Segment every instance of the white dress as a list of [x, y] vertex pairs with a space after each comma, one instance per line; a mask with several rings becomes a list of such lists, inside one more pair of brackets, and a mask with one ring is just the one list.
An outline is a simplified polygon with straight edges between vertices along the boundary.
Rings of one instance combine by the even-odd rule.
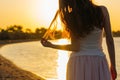
[[94, 31], [93, 31], [88, 35], [84, 38], [80, 39], [80, 51], [78, 52], [72, 52], [69, 59], [67, 66], [67, 72], [66, 77], [67, 79], [65, 80], [112, 80], [110, 72], [106, 58], [106, 57], [102, 49], [102, 42], [103, 30], [99, 29], [100, 28], [95, 28]]

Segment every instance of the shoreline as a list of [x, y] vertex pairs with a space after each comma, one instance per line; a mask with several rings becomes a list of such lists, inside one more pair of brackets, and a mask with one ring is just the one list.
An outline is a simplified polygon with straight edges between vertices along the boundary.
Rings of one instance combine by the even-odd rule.
[[[0, 56], [0, 80], [45, 80], [45, 79], [39, 76], [38, 76], [35, 74], [29, 71], [24, 70], [15, 65], [14, 63], [1, 55]], [[10, 41], [0, 41], [0, 48], [4, 46], [5, 45], [15, 43], [25, 42], [34, 41], [39, 41], [37, 40], [10, 40], [12, 41], [8, 40]]]
[[22, 40], [0, 40], [0, 45], [10, 44], [15, 43], [28, 42], [35, 41], [39, 41], [41, 39], [28, 39], [24, 40], [20, 39]]

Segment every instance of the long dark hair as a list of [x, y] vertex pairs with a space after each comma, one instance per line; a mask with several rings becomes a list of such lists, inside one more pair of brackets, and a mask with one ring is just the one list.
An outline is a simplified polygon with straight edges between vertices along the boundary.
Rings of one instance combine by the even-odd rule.
[[98, 27], [98, 28], [102, 29], [102, 25], [103, 17], [102, 11], [100, 7], [94, 4], [93, 4], [91, 0], [59, 0], [59, 11], [61, 19], [61, 20], [65, 25], [67, 29], [68, 30], [76, 37], [83, 37], [90, 33], [93, 29], [94, 31], [94, 27]]
[[[102, 11], [100, 7], [92, 3], [92, 0], [59, 0], [59, 7], [58, 11], [57, 11], [55, 16], [50, 25], [49, 28], [44, 36], [44, 38], [51, 37], [51, 36], [54, 37], [53, 34], [54, 34], [54, 30], [52, 31], [51, 32], [51, 27], [53, 30], [53, 26], [51, 25], [55, 24], [54, 26], [54, 29], [56, 29], [57, 23], [56, 25], [55, 23], [59, 15], [62, 23], [62, 26], [64, 29], [65, 34], [67, 31], [70, 34], [74, 35], [77, 38], [85, 37], [87, 35], [92, 31], [94, 30], [94, 27], [98, 27], [98, 28], [102, 29], [102, 25], [103, 17]], [[65, 35], [64, 32], [63, 35]]]

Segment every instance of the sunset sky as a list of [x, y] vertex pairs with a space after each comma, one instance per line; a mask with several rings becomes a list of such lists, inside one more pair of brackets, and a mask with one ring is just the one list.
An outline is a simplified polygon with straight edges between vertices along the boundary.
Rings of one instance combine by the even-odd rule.
[[[51, 21], [54, 16], [56, 11], [58, 8], [58, 0], [0, 0], [0, 28], [6, 28], [7, 26], [14, 25], [20, 25], [24, 27], [25, 28], [27, 28], [34, 29], [38, 27], [39, 28], [44, 26], [48, 27]], [[112, 26], [112, 30], [120, 30], [120, 8], [119, 10], [120, 6], [120, 0], [93, 0], [96, 4], [101, 5], [105, 5], [108, 9], [110, 13], [111, 22]]]

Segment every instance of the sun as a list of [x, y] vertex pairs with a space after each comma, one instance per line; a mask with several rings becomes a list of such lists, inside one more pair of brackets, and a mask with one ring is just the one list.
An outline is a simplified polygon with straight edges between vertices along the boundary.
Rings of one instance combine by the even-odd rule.
[[39, 22], [37, 23], [42, 23], [47, 26], [49, 25], [53, 18], [58, 8], [58, 0], [35, 0], [33, 4], [32, 6], [31, 4], [31, 13], [33, 17], [34, 21]]

